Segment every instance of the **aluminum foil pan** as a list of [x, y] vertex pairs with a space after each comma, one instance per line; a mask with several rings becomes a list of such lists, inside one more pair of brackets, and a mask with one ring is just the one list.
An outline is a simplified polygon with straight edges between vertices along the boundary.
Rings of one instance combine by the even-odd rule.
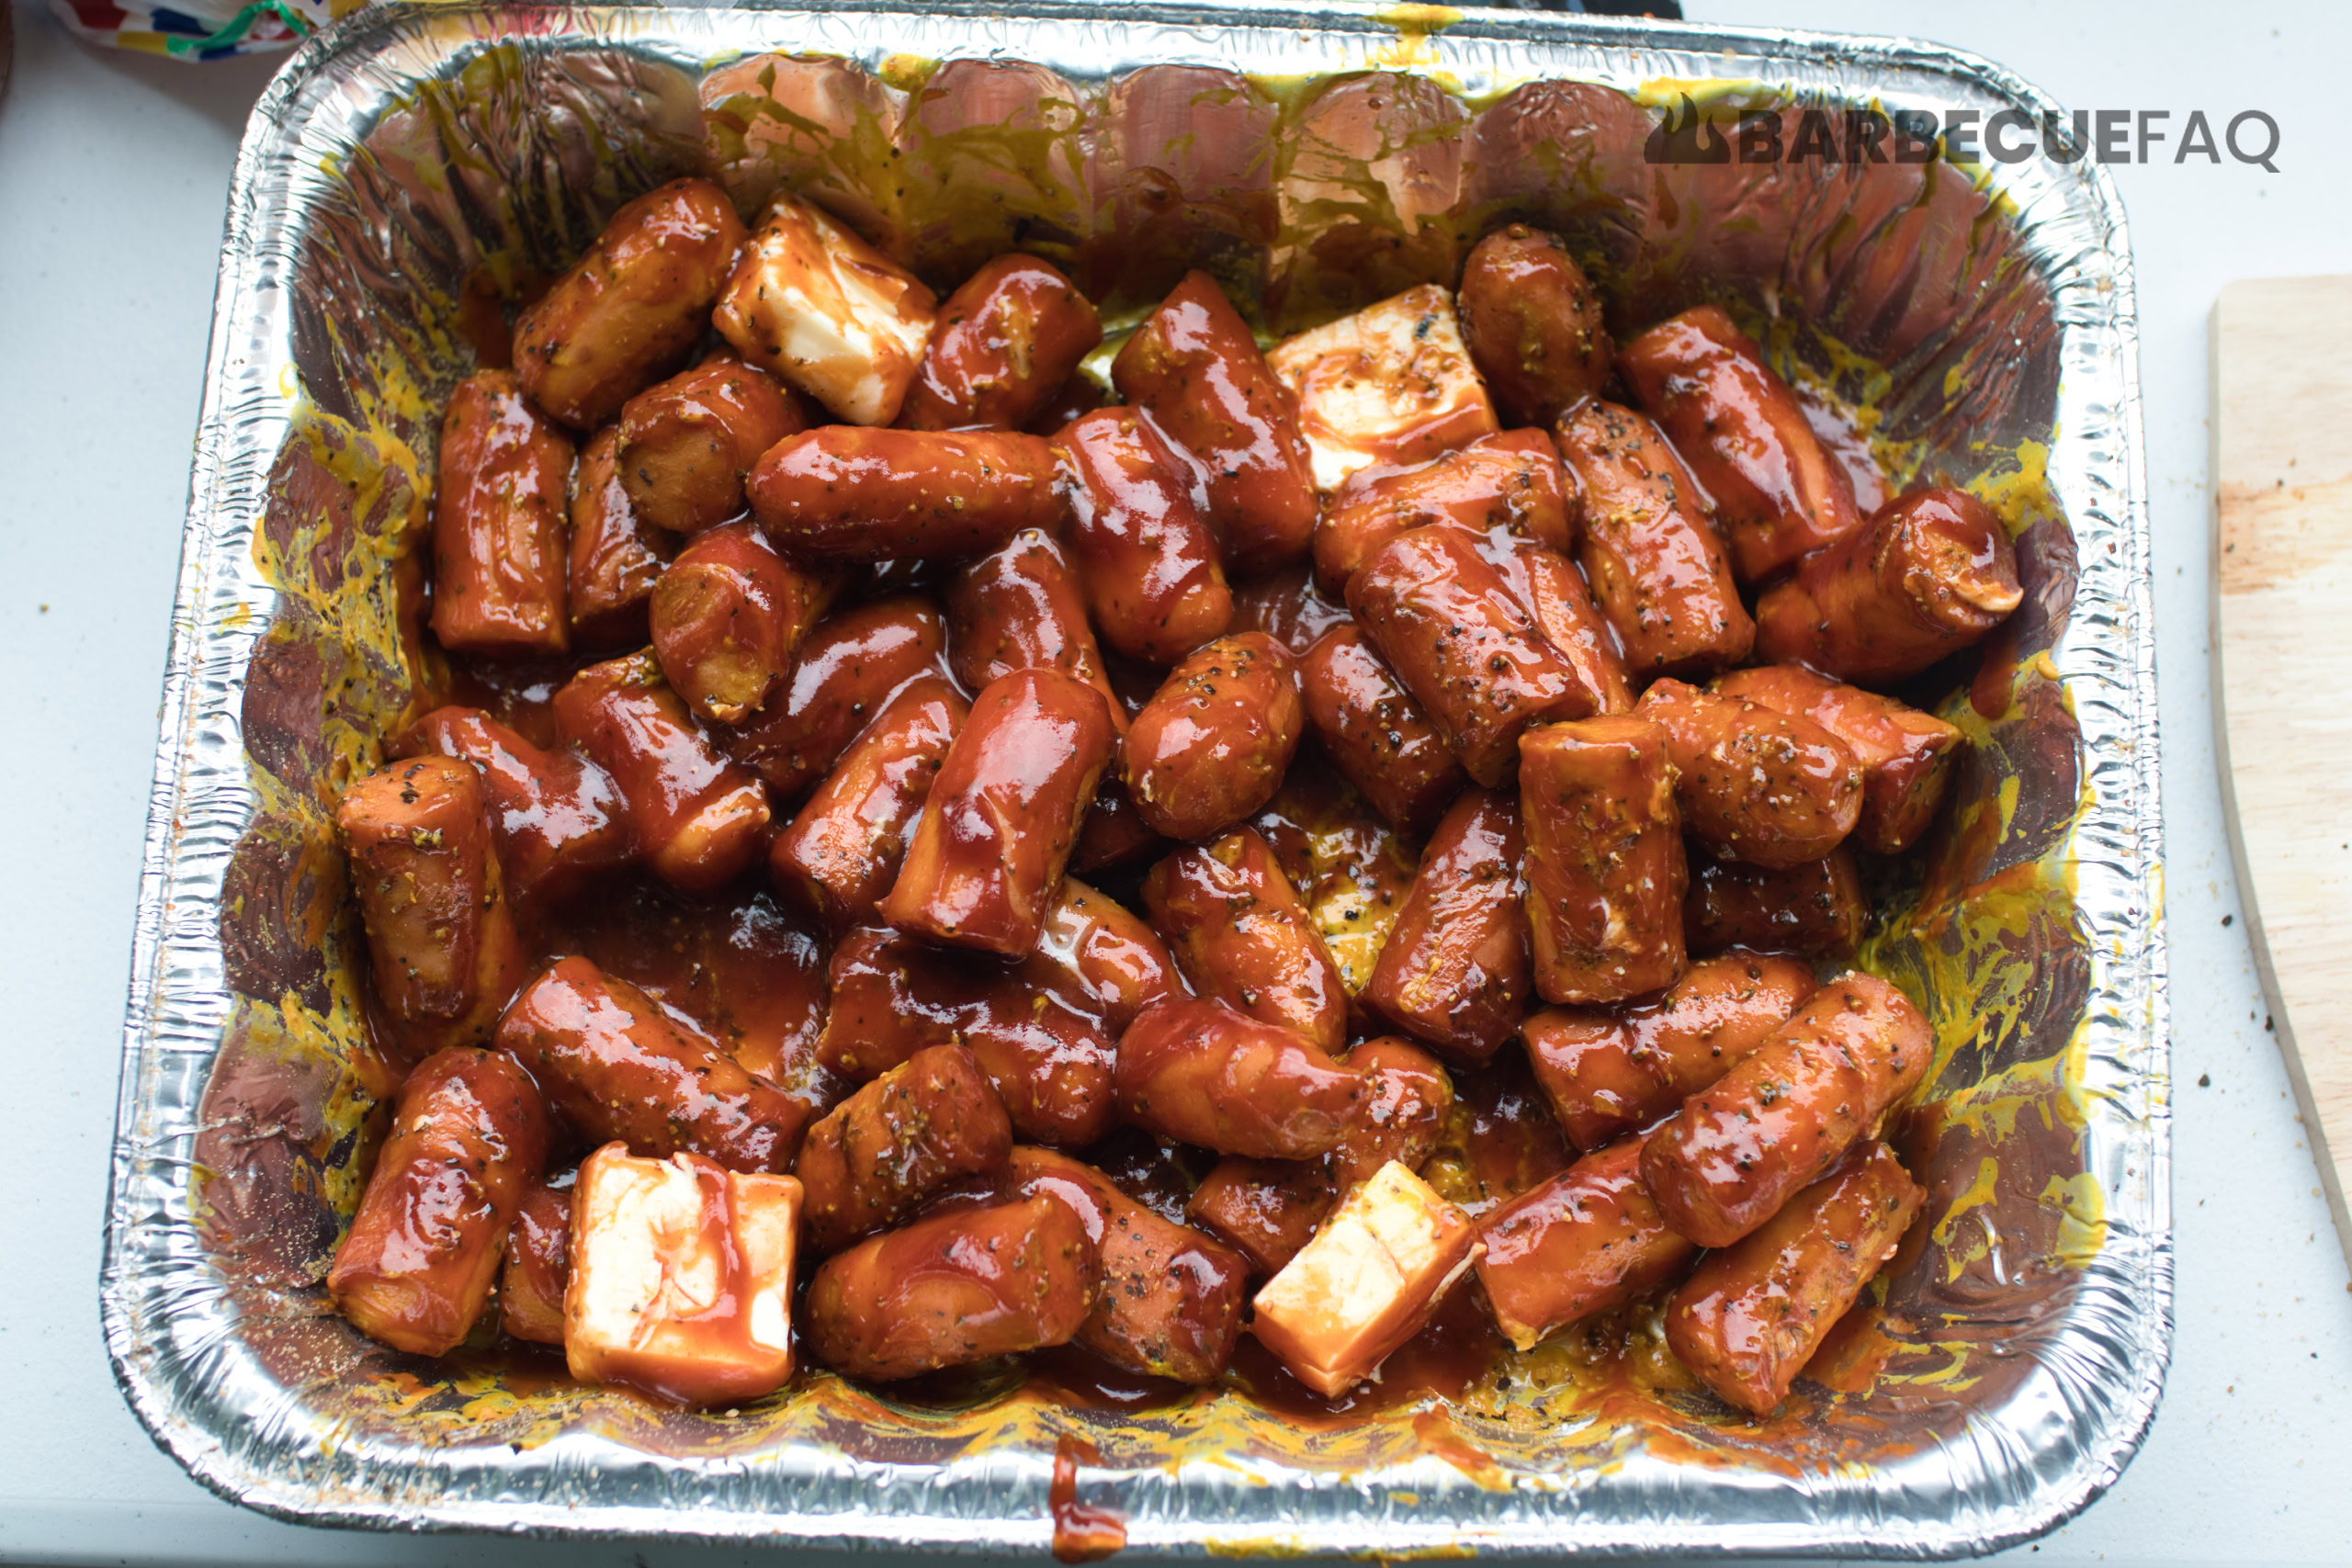
[[[1940, 1556], [1996, 1549], [2053, 1526], [2113, 1482], [2152, 1418], [2169, 1343], [2168, 1108], [2155, 711], [2132, 275], [2120, 202], [2098, 165], [1650, 162], [1661, 119], [1771, 107], [2055, 110], [1987, 62], [1917, 43], [1502, 13], [1046, 4], [1018, 22], [959, 6], [744, 10], [372, 6], [303, 45], [254, 112], [232, 187], [139, 904], [102, 1295], [113, 1364], [141, 1420], [206, 1485], [276, 1517], [345, 1525], [999, 1549], [1045, 1544], [1057, 1445], [1139, 1551], [1378, 1553], [1770, 1551]], [[1829, 1367], [1770, 1423], [1734, 1422], [1708, 1400], [1538, 1349], [1455, 1399], [1312, 1427], [1226, 1394], [1146, 1414], [1063, 1408], [1001, 1388], [952, 1408], [889, 1405], [823, 1374], [739, 1413], [674, 1414], [483, 1357], [431, 1364], [374, 1348], [325, 1310], [320, 1285], [386, 1090], [359, 1048], [358, 954], [326, 807], [431, 676], [411, 630], [415, 581], [395, 566], [422, 526], [438, 401], [468, 369], [484, 294], [563, 264], [628, 196], [705, 167], [750, 205], [782, 185], [810, 192], [941, 284], [1010, 244], [1054, 256], [1116, 309], [1148, 302], [1187, 265], [1205, 265], [1279, 330], [1453, 272], [1471, 240], [1506, 216], [1558, 228], [1591, 260], [1622, 326], [1721, 298], [1811, 392], [1852, 410], [1895, 477], [1969, 484], [2016, 527], [2029, 602], [1942, 707], [1977, 741], [1945, 829], [1909, 885], [1892, 888], [1864, 956], [1923, 998], [1939, 1029], [1940, 1064], [1902, 1134], [1930, 1215]]]

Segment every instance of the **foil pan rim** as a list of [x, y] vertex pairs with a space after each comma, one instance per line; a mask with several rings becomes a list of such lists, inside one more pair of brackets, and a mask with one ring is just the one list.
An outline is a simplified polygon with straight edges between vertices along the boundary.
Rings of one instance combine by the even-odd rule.
[[[437, 23], [548, 12], [483, 6], [366, 8], [312, 37], [289, 57], [254, 111], [235, 165], [191, 481], [133, 938], [100, 1297], [109, 1358], [118, 1382], [141, 1424], [198, 1481], [224, 1498], [288, 1522], [376, 1529], [469, 1529], [608, 1539], [643, 1536], [981, 1551], [1040, 1546], [1043, 1520], [864, 1511], [753, 1515], [524, 1502], [519, 1496], [323, 1499], [292, 1477], [258, 1469], [183, 1407], [181, 1388], [159, 1382], [136, 1322], [183, 1288], [148, 1268], [138, 1239], [187, 1221], [156, 1195], [154, 1150], [186, 1129], [156, 1125], [144, 1070], [162, 1055], [210, 1054], [218, 1029], [175, 1012], [166, 990], [220, 987], [199, 962], [219, 908], [200, 894], [229, 848], [187, 814], [198, 726], [241, 686], [243, 660], [210, 646], [223, 606], [209, 598], [234, 502], [254, 512], [273, 448], [228, 405], [232, 365], [254, 347], [255, 280], [291, 201], [288, 175], [304, 154], [292, 112], [322, 73], [365, 68], [370, 53]], [[2110, 556], [2086, 559], [2078, 599], [2098, 597], [2130, 635], [2120, 656], [2067, 671], [2067, 683], [2117, 707], [2118, 763], [2075, 832], [2098, 835], [2118, 856], [2117, 908], [2102, 911], [2090, 949], [2098, 987], [2130, 1003], [2134, 1063], [2094, 1108], [2140, 1163], [2136, 1340], [2098, 1434], [2030, 1497], [1987, 1520], [1905, 1518], [1898, 1499], [1860, 1491], [1848, 1518], [1784, 1523], [1600, 1520], [1567, 1508], [1487, 1528], [1438, 1517], [1403, 1526], [1368, 1513], [1293, 1521], [1278, 1542], [1193, 1517], [1139, 1533], [1136, 1551], [1198, 1553], [1251, 1545], [1288, 1552], [1557, 1554], [1565, 1551], [1648, 1554], [1753, 1551], [1939, 1558], [1993, 1551], [2054, 1529], [2110, 1486], [2143, 1439], [2161, 1395], [2172, 1335], [2167, 976], [2158, 884], [2163, 851], [2146, 488], [2139, 403], [2136, 306], [2126, 220], [2111, 175], [2094, 164], [2081, 169], [2083, 211], [2098, 233], [2097, 309], [2062, 316], [2066, 336], [2111, 356], [2105, 412], [2121, 451], [2075, 479], [2103, 487]], [[1975, 55], [1911, 39], [1464, 9], [1446, 36], [1668, 51], [1733, 51], [1769, 61], [1923, 71], [2036, 113], [2059, 106], [2012, 73]], [[1371, 6], [1308, 2], [1269, 12], [1225, 3], [1116, 7], [1072, 0], [1035, 0], [1023, 20], [1082, 19], [1276, 32], [1394, 34], [1396, 16]], [[794, 18], [898, 16], [1005, 19], [990, 6], [817, 4], [700, 12], [596, 6], [593, 14], [640, 20], [642, 44], [665, 23], [708, 30], [715, 17], [773, 33]]]

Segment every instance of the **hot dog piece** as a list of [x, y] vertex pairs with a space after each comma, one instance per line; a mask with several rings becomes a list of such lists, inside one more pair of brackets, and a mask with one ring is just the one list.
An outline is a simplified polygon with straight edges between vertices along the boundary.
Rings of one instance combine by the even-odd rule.
[[1667, 1341], [1682, 1363], [1727, 1403], [1759, 1417], [1770, 1415], [1826, 1337], [1897, 1248], [1926, 1198], [1885, 1145], [1871, 1142], [1845, 1161], [1834, 1173], [1795, 1195], [1782, 1211], [1741, 1242], [1708, 1256], [1669, 1300], [1665, 1319]]
[[1113, 365], [1113, 381], [1126, 402], [1139, 408], [1169, 443], [1191, 460], [1206, 496], [1206, 519], [1223, 539], [1227, 570], [1242, 578], [1272, 570], [1303, 557], [1310, 543], [1317, 509], [1307, 454], [1283, 389], [1259, 351], [1247, 325], [1206, 272], [1191, 271], [1123, 347]]
[[1637, 400], [1657, 422], [1712, 499], [1737, 574], [1743, 583], [1768, 581], [1798, 559], [1853, 532], [1861, 521], [1846, 471], [1824, 450], [1793, 391], [1765, 362], [1760, 349], [1718, 306], [1702, 304], [1650, 329], [1624, 347], [1617, 361]]
[[527, 402], [514, 374], [484, 370], [458, 384], [444, 412], [434, 510], [434, 634], [446, 649], [496, 656], [564, 652], [569, 645], [567, 496], [575, 453], [571, 440]]
[[1231, 632], [1260, 631], [1272, 637], [1295, 657], [1303, 654], [1333, 627], [1351, 623], [1352, 617], [1343, 603], [1335, 603], [1320, 594], [1309, 568], [1302, 564], [1283, 569], [1233, 586], [1234, 610]]
[[1531, 944], [1521, 869], [1526, 847], [1516, 798], [1492, 791], [1474, 790], [1458, 798], [1431, 836], [1414, 882], [1363, 996], [1371, 1009], [1400, 1030], [1473, 1061], [1484, 1061], [1515, 1032], [1534, 992]]
[[1892, 699], [1835, 682], [1796, 665], [1775, 665], [1730, 672], [1713, 683], [1717, 694], [1807, 719], [1836, 738], [1852, 752], [1863, 772], [1863, 799], [1855, 835], [1865, 847], [1881, 853], [1899, 853], [1922, 837], [1941, 805], [1962, 736], [1957, 727]]
[[404, 1049], [419, 1057], [448, 1046], [486, 1044], [506, 1001], [524, 976], [524, 957], [493, 841], [489, 793], [474, 766], [445, 757], [422, 757], [397, 762], [348, 786], [336, 807], [336, 819], [368, 940], [375, 990]]
[[1587, 1152], [1672, 1112], [1688, 1097], [1713, 1083], [1774, 1034], [1815, 987], [1810, 966], [1792, 958], [1735, 953], [1693, 963], [1678, 982], [1655, 1000], [1611, 1010], [1568, 1008], [1550, 1010], [1525, 1020], [1521, 1032], [1535, 1076], [1570, 1142]]
[[1340, 1050], [1347, 1034], [1347, 992], [1319, 933], [1263, 837], [1244, 828], [1205, 845], [1185, 848], [1155, 865], [1143, 882], [1143, 897], [1155, 929], [1168, 941], [1193, 989], [1262, 1021], [1289, 1029], [1328, 1053]]
[[1860, 528], [1802, 562], [1787, 581], [1766, 592], [1758, 604], [1757, 651], [1774, 663], [1801, 662], [1839, 679], [1878, 686], [1899, 682], [1981, 640], [2023, 601], [2014, 551], [1999, 515], [1977, 498], [1957, 490], [1928, 489], [1901, 494], [1880, 508]]
[[1928, 1021], [1900, 990], [1873, 976], [1851, 972], [1820, 987], [1767, 1043], [1710, 1087], [1697, 1093], [1649, 1139], [1642, 1161], [1643, 1179], [1674, 1231], [1704, 1247], [1727, 1247], [1758, 1229], [1800, 1190], [1825, 1174], [1925, 1077], [1934, 1043]]
[[582, 1382], [627, 1383], [688, 1405], [734, 1405], [783, 1387], [794, 1368], [790, 1318], [801, 1191], [791, 1176], [733, 1172], [691, 1153], [656, 1160], [633, 1156], [617, 1142], [594, 1151], [581, 1166], [573, 1198], [572, 1269], [566, 1296], [563, 1340], [569, 1371]]
[[1057, 531], [1067, 513], [1051, 446], [1038, 436], [990, 432], [940, 433], [829, 425], [786, 439], [762, 457], [746, 484], [752, 511], [773, 542], [791, 555], [820, 559], [868, 562], [902, 558], [972, 556], [998, 548], [1025, 528]]
[[1267, 367], [1293, 398], [1317, 488], [1329, 493], [1360, 468], [1420, 462], [1498, 431], [1495, 410], [1464, 347], [1451, 291], [1427, 283], [1338, 320], [1285, 339], [1266, 355]]
[[743, 226], [726, 193], [707, 179], [686, 178], [671, 182], [621, 207], [589, 253], [516, 321], [511, 360], [534, 404], [578, 429], [592, 430], [613, 420], [628, 400], [660, 378], [691, 350], [708, 324], [712, 306], [746, 237]]
[[1616, 634], [1627, 669], [1636, 676], [1706, 674], [1743, 661], [1756, 640], [1756, 626], [1739, 598], [1726, 552], [1707, 513], [1703, 493], [1655, 425], [1641, 414], [1595, 398], [1562, 418], [1555, 435], [1563, 458], [1583, 497], [1584, 529], [1577, 554], [1593, 597]]
[[893, 1225], [913, 1212], [926, 1197], [956, 1176], [984, 1174], [1002, 1167], [1012, 1145], [1012, 1131], [1003, 1108], [970, 1051], [959, 1045], [928, 1047], [864, 1087], [809, 1128], [794, 1169], [803, 1186], [809, 1247], [818, 1255], [832, 1254], [865, 1234]]
[[1422, 462], [1403, 466], [1374, 466], [1351, 474], [1328, 498], [1317, 525], [1313, 548], [1317, 582], [1328, 592], [1341, 596], [1355, 571], [1391, 537], [1430, 522], [1449, 522], [1483, 535], [1498, 528], [1563, 553], [1572, 548], [1576, 531], [1557, 449], [1544, 430], [1526, 429], [1490, 434]]
[[1114, 772], [1106, 772], [1080, 829], [1080, 838], [1069, 863], [1069, 872], [1088, 875], [1123, 867], [1165, 851], [1168, 842], [1144, 822], [1128, 795], [1123, 779]]
[[537, 1089], [512, 1060], [481, 1049], [449, 1048], [432, 1055], [409, 1076], [400, 1094], [390, 1132], [326, 1281], [343, 1316], [375, 1339], [414, 1354], [442, 1355], [465, 1337], [488, 1300], [510, 1224], [544, 1163], [553, 1132]]
[[1263, 1158], [1305, 1159], [1336, 1149], [1368, 1092], [1363, 1077], [1338, 1066], [1328, 1054], [1290, 1030], [1260, 1021], [1215, 999], [1169, 998], [1145, 1009], [1118, 1043], [1116, 1078], [1121, 1109], [1137, 1124], [1156, 1134], [1224, 1153]]
[[1355, 625], [1347, 622], [1325, 633], [1298, 662], [1300, 685], [1306, 715], [1330, 761], [1395, 828], [1413, 837], [1426, 834], [1469, 782], [1439, 732]]
[[1078, 418], [1054, 438], [1071, 481], [1069, 543], [1095, 624], [1111, 648], [1124, 656], [1159, 665], [1170, 664], [1227, 631], [1233, 618], [1233, 602], [1212, 532], [1193, 502], [1190, 474], [1132, 409], [1103, 409]]
[[1018, 957], [1035, 946], [1116, 735], [1108, 705], [1095, 689], [1051, 671], [1025, 670], [1003, 677], [982, 691], [948, 751], [896, 879], [878, 911], [891, 926], [943, 943]]
[[503, 1329], [511, 1338], [561, 1345], [564, 1333], [564, 1301], [570, 1272], [571, 1190], [532, 1185], [522, 1200], [509, 1226], [498, 1292]]
[[1339, 1190], [1343, 1191], [1367, 1180], [1391, 1161], [1416, 1171], [1437, 1145], [1453, 1105], [1453, 1081], [1437, 1061], [1419, 1046], [1401, 1038], [1391, 1036], [1363, 1043], [1338, 1060], [1363, 1076], [1367, 1084], [1367, 1098], [1331, 1158], [1331, 1170]]
[[850, 426], [887, 425], [897, 418], [930, 339], [937, 301], [928, 288], [821, 209], [788, 193], [776, 196], [718, 298], [711, 323], [749, 361], [811, 397]]
[[1702, 857], [1694, 863], [1684, 914], [1685, 935], [1693, 953], [1713, 953], [1735, 947], [1765, 952], [1835, 957], [1851, 954], [1861, 937], [1869, 914], [1851, 852], [1842, 845], [1825, 859], [1779, 870]]
[[817, 1051], [825, 1066], [858, 1080], [870, 1079], [933, 1045], [968, 1045], [1022, 1139], [1072, 1148], [1091, 1145], [1111, 1131], [1116, 1117], [1114, 1035], [1106, 1032], [1101, 1003], [1045, 964], [1011, 965], [981, 955], [944, 951], [888, 929], [867, 928], [849, 933], [835, 949], [829, 972], [832, 998]]
[[665, 678], [691, 711], [723, 723], [741, 723], [759, 711], [789, 671], [804, 635], [829, 605], [841, 584], [838, 573], [811, 573], [779, 557], [750, 523], [713, 527], [692, 540], [664, 572], [650, 601], [651, 642]]
[[1251, 1330], [1306, 1386], [1333, 1398], [1376, 1371], [1385, 1359], [1423, 1325], [1448, 1291], [1484, 1252], [1475, 1223], [1401, 1165], [1392, 1162], [1350, 1192], [1315, 1236], [1255, 1297]]
[[1650, 685], [1634, 712], [1665, 729], [1668, 754], [1677, 770], [1676, 797], [1688, 830], [1722, 856], [1782, 869], [1818, 860], [1834, 851], [1854, 829], [1862, 804], [1862, 773], [1853, 753], [1818, 724], [1667, 678]]
[[1643, 1141], [1633, 1137], [1588, 1155], [1567, 1170], [1481, 1218], [1477, 1228], [1486, 1251], [1476, 1266], [1498, 1325], [1516, 1348], [1526, 1350], [1560, 1327], [1637, 1299], [1668, 1283], [1689, 1267], [1698, 1248], [1670, 1230], [1643, 1186], [1638, 1169]]
[[1499, 408], [1512, 423], [1549, 425], [1571, 407], [1600, 391], [1610, 379], [1612, 348], [1598, 294], [1559, 239], [1545, 231], [1515, 222], [1486, 236], [1473, 250], [1464, 265], [1459, 299], [1462, 329], [1469, 352]]
[[1107, 1032], [1121, 1034], [1142, 1010], [1163, 998], [1183, 994], [1177, 965], [1169, 949], [1149, 925], [1114, 900], [1072, 877], [1064, 877], [1059, 897], [1048, 915], [1035, 953], [1022, 962], [1024, 973], [1048, 976], [1064, 990], [1072, 990], [1100, 1015]]
[[889, 700], [769, 849], [768, 868], [778, 887], [816, 909], [836, 933], [873, 919], [876, 905], [899, 873], [906, 842], [969, 705], [944, 677], [926, 674], [910, 682]]
[[713, 749], [649, 652], [586, 667], [557, 693], [552, 705], [560, 731], [611, 775], [628, 807], [639, 852], [662, 879], [687, 891], [709, 891], [724, 885], [748, 866], [763, 847], [771, 812], [758, 781]]
[[1681, 909], [1688, 881], [1668, 737], [1662, 728], [1640, 717], [1618, 716], [1532, 729], [1521, 743], [1521, 803], [1528, 852], [1524, 874], [1537, 990], [1554, 1004], [1622, 1001], [1673, 984], [1686, 966]]
[[899, 423], [913, 429], [1023, 429], [1046, 407], [1102, 338], [1097, 309], [1057, 268], [1034, 256], [1015, 253], [998, 256], [982, 266], [942, 303], [928, 345], [899, 412]]
[[769, 446], [810, 426], [809, 412], [770, 376], [726, 353], [637, 394], [623, 407], [617, 427], [617, 468], [621, 484], [640, 517], [652, 525], [678, 534], [694, 534], [730, 521], [745, 512], [745, 479]]
[[572, 751], [546, 751], [477, 709], [451, 705], [431, 711], [396, 739], [391, 750], [405, 757], [426, 752], [470, 762], [481, 776], [502, 873], [514, 897], [523, 902], [565, 895], [594, 875], [628, 863], [634, 852], [625, 807], [610, 777]]
[[1283, 647], [1262, 633], [1247, 632], [1216, 639], [1183, 660], [1136, 718], [1128, 733], [1124, 763], [1129, 795], [1148, 826], [1171, 839], [1204, 839], [1250, 817], [1271, 800], [1289, 768], [1306, 723], [1294, 661]]
[[1427, 713], [1471, 777], [1490, 788], [1506, 784], [1517, 769], [1519, 739], [1532, 724], [1583, 718], [1596, 711], [1593, 698], [1558, 651], [1547, 642], [1464, 531], [1436, 524], [1394, 538], [1357, 572], [1348, 590], [1349, 603], [1373, 645]]
[[617, 427], [606, 427], [582, 447], [573, 479], [570, 510], [571, 528], [568, 573], [568, 610], [571, 643], [577, 649], [606, 650], [643, 646], [650, 638], [649, 605], [655, 586], [676, 547], [676, 541], [642, 519], [621, 482], [616, 463], [620, 438]]
[[1594, 604], [1581, 571], [1568, 557], [1532, 540], [1506, 534], [1489, 536], [1481, 551], [1544, 637], [1562, 657], [1600, 716], [1631, 712], [1634, 702], [1615, 634]]
[[758, 716], [726, 739], [729, 754], [766, 781], [781, 806], [794, 803], [833, 768], [841, 754], [900, 688], [922, 674], [944, 670], [944, 622], [935, 604], [918, 594], [896, 594], [856, 605], [818, 623], [804, 638], [791, 673]]
[[1193, 1193], [1186, 1205], [1187, 1217], [1230, 1245], [1247, 1258], [1253, 1272], [1262, 1277], [1277, 1273], [1302, 1249], [1338, 1202], [1339, 1191], [1326, 1161], [1260, 1160], [1227, 1156], [1217, 1163]]
[[1026, 529], [1001, 547], [963, 566], [950, 581], [945, 596], [950, 665], [959, 682], [975, 693], [1004, 676], [1024, 669], [1050, 670], [1093, 686], [1102, 697], [1117, 729], [1125, 729], [1127, 714], [1109, 682], [1077, 580], [1060, 546], [1044, 530]]
[[1062, 1201], [1080, 1216], [1101, 1258], [1102, 1290], [1093, 1308], [1075, 1339], [1120, 1367], [1198, 1385], [1215, 1382], [1231, 1362], [1246, 1300], [1246, 1265], [1239, 1255], [1216, 1240], [1163, 1218], [1122, 1191], [1105, 1174], [1091, 1166], [1052, 1150], [1023, 1147], [1013, 1150], [1007, 1176], [1008, 1189], [1024, 1198], [1046, 1195]]
[[642, 1156], [660, 1158], [683, 1150], [705, 1156], [734, 1171], [787, 1171], [812, 1108], [750, 1074], [718, 1048], [684, 1032], [643, 990], [603, 973], [584, 957], [571, 956], [548, 966], [515, 999], [499, 1026], [498, 1045], [530, 1071], [565, 1122], [594, 1143], [619, 1140]]
[[805, 1307], [804, 1333], [816, 1358], [846, 1376], [878, 1382], [906, 1378], [923, 1371], [1066, 1343], [1087, 1323], [1100, 1293], [1101, 1259], [1080, 1215], [1060, 1198], [1042, 1192], [1026, 1199], [978, 1208], [951, 1209], [860, 1244], [821, 1264], [811, 1281]]

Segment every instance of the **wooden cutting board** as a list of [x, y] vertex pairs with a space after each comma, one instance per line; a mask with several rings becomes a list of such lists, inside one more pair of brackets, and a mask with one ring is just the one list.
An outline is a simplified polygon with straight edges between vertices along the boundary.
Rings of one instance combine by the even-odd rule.
[[2257, 966], [2342, 1243], [2352, 1257], [2352, 1223], [2346, 1194], [2352, 1170], [2352, 276], [2234, 281], [2222, 290], [2212, 315], [2213, 467], [2218, 498], [2214, 640], [2221, 765], [2227, 818]]

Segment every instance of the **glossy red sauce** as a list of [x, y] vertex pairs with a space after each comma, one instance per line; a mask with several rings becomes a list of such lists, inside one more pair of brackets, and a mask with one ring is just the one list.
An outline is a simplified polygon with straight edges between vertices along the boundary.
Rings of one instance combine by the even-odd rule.
[[1123, 1550], [1126, 1543], [1125, 1523], [1112, 1511], [1079, 1501], [1077, 1495], [1077, 1476], [1080, 1461], [1100, 1464], [1100, 1454], [1091, 1445], [1067, 1434], [1057, 1440], [1049, 1491], [1049, 1504], [1053, 1528], [1052, 1554], [1066, 1564], [1095, 1561]]

